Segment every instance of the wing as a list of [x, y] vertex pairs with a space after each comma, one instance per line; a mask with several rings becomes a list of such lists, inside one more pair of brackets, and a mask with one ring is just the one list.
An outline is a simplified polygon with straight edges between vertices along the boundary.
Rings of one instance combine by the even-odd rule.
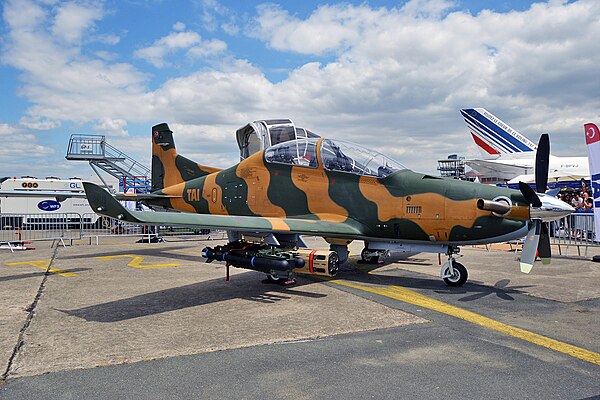
[[131, 211], [126, 209], [107, 192], [95, 184], [84, 182], [84, 187], [90, 206], [96, 213], [133, 223], [149, 225], [161, 225], [194, 226], [200, 227], [230, 229], [243, 232], [263, 232], [296, 233], [318, 236], [352, 238], [364, 236], [364, 226], [350, 218], [345, 222], [334, 222], [304, 219], [221, 215], [183, 213]]
[[470, 159], [472, 160], [465, 160], [465, 163], [470, 167], [480, 173], [488, 173], [493, 172], [512, 175], [520, 175], [526, 173], [527, 169], [531, 169], [531, 166], [517, 164], [516, 162], [514, 163], [492, 160]]

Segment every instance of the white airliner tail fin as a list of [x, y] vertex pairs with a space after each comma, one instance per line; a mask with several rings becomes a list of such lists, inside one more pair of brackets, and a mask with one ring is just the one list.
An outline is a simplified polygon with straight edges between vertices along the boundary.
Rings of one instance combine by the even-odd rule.
[[493, 155], [513, 154], [520, 153], [535, 152], [537, 148], [535, 144], [495, 116], [484, 108], [472, 108], [470, 109], [460, 109], [461, 113], [477, 146], [486, 154]]

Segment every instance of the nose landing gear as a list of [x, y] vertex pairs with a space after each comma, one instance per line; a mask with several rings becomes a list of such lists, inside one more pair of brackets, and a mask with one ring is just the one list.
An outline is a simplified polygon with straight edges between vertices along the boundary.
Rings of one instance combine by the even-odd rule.
[[448, 256], [448, 261], [441, 266], [440, 276], [448, 286], [455, 287], [459, 287], [463, 285], [467, 281], [468, 277], [468, 272], [466, 268], [461, 263], [457, 262], [453, 253], [451, 249], [449, 249]]

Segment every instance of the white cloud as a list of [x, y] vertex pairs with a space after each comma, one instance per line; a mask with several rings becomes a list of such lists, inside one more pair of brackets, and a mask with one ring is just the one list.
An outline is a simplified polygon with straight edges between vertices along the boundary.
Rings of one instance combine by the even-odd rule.
[[229, 9], [221, 4], [215, 0], [203, 0], [200, 2], [201, 10], [202, 10], [200, 18], [202, 25], [204, 29], [211, 32], [216, 30], [218, 25], [218, 19], [223, 16], [230, 15], [231, 13]]
[[455, 2], [444, 0], [410, 0], [402, 8], [403, 13], [415, 18], [441, 18], [447, 11], [455, 6]]
[[186, 25], [182, 22], [176, 22], [173, 26], [173, 30], [180, 32], [184, 31], [186, 29]]
[[158, 68], [164, 67], [165, 63], [163, 59], [167, 54], [171, 54], [178, 50], [190, 48], [201, 41], [200, 35], [194, 32], [174, 32], [156, 41], [150, 46], [137, 50], [134, 55], [138, 58], [143, 59]]
[[91, 37], [91, 41], [92, 41], [108, 45], [113, 45], [113, 46], [119, 43], [121, 39], [118, 35], [112, 34], [102, 34], [98, 35], [95, 35]]
[[[158, 66], [165, 65], [168, 55], [185, 54], [189, 57], [213, 57], [211, 69], [205, 68], [159, 82], [157, 90], [145, 87], [149, 77], [127, 62], [122, 53], [115, 62], [111, 53], [99, 51], [97, 59], [86, 57], [86, 35], [111, 34], [94, 30], [95, 18], [88, 17], [71, 36], [48, 29], [53, 17], [51, 8], [24, 0], [11, 0], [4, 5], [6, 32], [3, 61], [22, 72], [20, 94], [32, 104], [23, 117], [22, 125], [71, 121], [104, 129], [115, 135], [126, 133], [131, 123], [152, 125], [165, 120], [174, 128], [180, 152], [222, 167], [236, 161], [235, 129], [254, 119], [287, 117], [322, 135], [347, 138], [396, 156], [411, 168], [434, 172], [436, 159], [474, 147], [457, 109], [483, 106], [535, 141], [542, 131], [550, 131], [553, 151], [556, 155], [585, 154], [581, 122], [600, 120], [600, 66], [597, 39], [600, 35], [600, 3], [592, 1], [536, 3], [527, 11], [504, 13], [484, 11], [475, 16], [463, 11], [453, 11], [449, 2], [410, 1], [401, 8], [386, 9], [344, 4], [322, 6], [302, 20], [279, 6], [261, 6], [255, 19], [257, 36], [273, 50], [272, 57], [286, 57], [285, 52], [304, 54], [305, 63], [291, 67], [289, 76], [275, 84], [264, 75], [270, 65], [258, 66], [225, 53], [226, 44], [217, 40], [206, 40], [176, 21], [171, 33], [161, 38], [151, 38], [152, 45], [135, 53]], [[147, 159], [147, 141], [131, 146], [134, 156]], [[67, 43], [65, 37], [76, 38]], [[220, 61], [214, 55], [224, 55]]]
[[64, 44], [63, 36], [55, 37], [55, 31], [47, 29], [51, 16], [42, 6], [26, 0], [14, 0], [6, 3], [4, 7], [4, 18], [8, 28], [2, 61], [21, 71], [23, 84], [19, 93], [34, 105], [27, 110], [27, 118], [85, 122], [110, 115], [120, 107], [115, 107], [115, 98], [121, 104], [136, 100], [143, 95], [146, 76], [129, 64], [121, 63], [110, 63], [100, 59], [90, 59], [83, 56], [78, 45]]
[[[407, 164], [431, 170], [436, 157], [441, 158], [450, 153], [462, 153], [469, 140], [457, 109], [469, 106], [483, 106], [501, 115], [514, 126], [513, 121], [524, 122], [522, 131], [536, 140], [541, 131], [526, 131], [533, 123], [560, 127], [553, 148], [558, 152], [583, 152], [583, 144], [578, 135], [580, 128], [571, 117], [584, 114], [597, 117], [600, 100], [588, 94], [600, 91], [599, 71], [600, 58], [594, 38], [600, 37], [600, 24], [597, 18], [600, 4], [592, 1], [565, 3], [534, 4], [530, 10], [503, 14], [487, 11], [474, 16], [464, 12], [448, 12], [451, 3], [411, 1], [401, 9], [372, 9], [367, 6], [337, 5], [320, 7], [304, 20], [290, 16], [287, 11], [271, 5], [258, 7], [258, 36], [274, 49], [317, 56], [335, 51], [339, 56], [327, 64], [309, 63], [296, 69], [270, 93], [272, 98], [286, 99], [286, 104], [316, 129], [321, 125], [328, 134], [341, 135], [398, 153], [403, 146], [433, 155], [428, 161], [409, 152]], [[390, 142], [390, 137], [402, 138], [402, 144]]]
[[224, 32], [228, 34], [228, 35], [235, 36], [240, 32], [240, 28], [235, 21], [233, 19], [228, 22], [221, 24], [221, 28]]
[[99, 7], [89, 4], [84, 5], [73, 2], [58, 4], [54, 21], [51, 29], [54, 36], [59, 39], [69, 43], [74, 43], [80, 41], [84, 32], [92, 27], [95, 21], [102, 18], [102, 11]]
[[203, 40], [201, 44], [190, 48], [187, 53], [190, 57], [198, 59], [215, 55], [223, 53], [227, 48], [227, 44], [221, 40], [215, 39], [204, 41]]
[[54, 120], [50, 120], [46, 118], [40, 118], [24, 117], [19, 120], [19, 125], [28, 129], [36, 130], [41, 131], [55, 129], [61, 126], [60, 121]]
[[127, 123], [124, 119], [110, 119], [106, 118], [101, 121], [92, 128], [100, 134], [106, 135], [121, 136], [128, 136]]
[[17, 132], [17, 129], [12, 126], [8, 124], [0, 124], [0, 136], [7, 137], [9, 137], [13, 135]]
[[117, 53], [100, 50], [95, 53], [96, 56], [101, 59], [109, 62], [117, 59], [119, 56]]
[[175, 53], [179, 50], [188, 50], [187, 54], [195, 58], [209, 56], [221, 53], [227, 48], [226, 43], [216, 39], [210, 40], [204, 40], [195, 32], [187, 31], [185, 32], [174, 32], [157, 40], [150, 46], [137, 50], [134, 55], [138, 58], [143, 59], [158, 68], [163, 68], [166, 64], [164, 58]]
[[0, 123], [0, 138], [4, 144], [0, 148], [0, 171], [8, 171], [12, 170], [12, 164], [16, 163], [20, 163], [25, 166], [31, 164], [33, 159], [41, 159], [55, 152], [50, 148], [39, 144], [36, 135], [27, 133], [21, 128], [6, 124]]
[[367, 5], [358, 7], [343, 5], [329, 5], [321, 6], [305, 21], [292, 16], [278, 5], [272, 4], [265, 4], [258, 7], [258, 15], [247, 33], [251, 36], [265, 40], [273, 48], [279, 50], [288, 50], [300, 53], [311, 54], [321, 54], [328, 51], [337, 50], [344, 47], [360, 38], [365, 16], [372, 15], [375, 19], [377, 14], [382, 17], [386, 12], [383, 8], [379, 11], [369, 9]]

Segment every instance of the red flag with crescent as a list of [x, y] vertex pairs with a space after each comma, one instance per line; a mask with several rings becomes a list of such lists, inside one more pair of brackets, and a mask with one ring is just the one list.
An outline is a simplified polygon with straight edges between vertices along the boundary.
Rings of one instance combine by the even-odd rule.
[[594, 143], [600, 140], [600, 131], [598, 127], [593, 123], [586, 123], [585, 125], [584, 123], [584, 127], [586, 138], [586, 143], [589, 144]]

